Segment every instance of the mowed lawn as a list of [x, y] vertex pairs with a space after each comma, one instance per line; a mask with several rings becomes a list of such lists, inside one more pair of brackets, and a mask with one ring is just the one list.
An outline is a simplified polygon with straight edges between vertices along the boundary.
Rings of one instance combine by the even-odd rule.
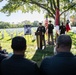
[[[53, 50], [54, 50], [54, 46], [50, 45], [47, 45], [46, 49], [42, 50], [36, 50], [36, 45], [37, 47], [36, 40], [34, 41], [32, 41], [34, 36], [32, 35], [24, 35], [25, 39], [26, 37], [27, 43], [27, 48], [25, 53], [25, 57], [31, 60], [33, 60], [37, 62], [39, 66], [43, 58], [47, 56], [51, 56], [54, 55]], [[12, 38], [8, 35], [6, 31], [4, 33], [4, 37], [3, 39], [0, 32], [0, 34], [1, 38], [0, 36], [0, 44], [4, 50], [5, 49], [6, 49], [8, 53], [12, 53], [13, 52], [11, 48], [11, 40]], [[69, 32], [68, 35], [70, 35], [72, 38], [73, 43], [72, 44], [72, 49], [71, 50], [74, 55], [76, 54], [76, 34], [75, 34], [71, 32]], [[19, 36], [23, 36], [22, 35], [23, 32], [19, 34]], [[13, 38], [15, 36], [16, 36], [14, 32]], [[47, 35], [45, 39], [47, 40]]]

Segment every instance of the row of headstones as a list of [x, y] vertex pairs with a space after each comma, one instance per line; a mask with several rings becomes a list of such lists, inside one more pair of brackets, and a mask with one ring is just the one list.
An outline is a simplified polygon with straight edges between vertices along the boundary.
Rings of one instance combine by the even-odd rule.
[[[20, 36], [18, 35], [22, 36], [26, 36], [24, 34], [24, 30], [13, 30], [15, 29], [11, 30], [10, 29], [6, 30], [0, 30], [0, 35], [2, 38], [3, 40], [6, 36], [7, 37], [6, 35], [5, 37], [5, 31], [8, 35], [9, 37], [10, 35], [11, 40], [14, 36]], [[35, 40], [36, 40], [35, 31], [37, 30], [32, 30], [32, 34], [31, 32], [32, 38], [30, 39]], [[31, 36], [30, 35], [30, 37], [31, 37]]]
[[[15, 36], [17, 36], [21, 34], [23, 37], [24, 35], [23, 30], [15, 30], [17, 31], [13, 30], [5, 30], [9, 37], [10, 36], [12, 38]], [[5, 36], [5, 34], [4, 30], [1, 30], [0, 33], [2, 37], [3, 40]]]

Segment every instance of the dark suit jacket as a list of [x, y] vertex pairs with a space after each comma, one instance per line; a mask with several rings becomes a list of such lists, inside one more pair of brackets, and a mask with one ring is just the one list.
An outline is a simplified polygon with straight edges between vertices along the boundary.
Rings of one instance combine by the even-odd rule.
[[65, 34], [66, 28], [65, 26], [60, 26], [59, 30], [60, 28], [60, 34]]
[[0, 53], [0, 64], [2, 60], [7, 57], [5, 54]]
[[52, 25], [54, 24], [48, 24], [48, 34], [53, 33], [54, 26]]
[[76, 75], [76, 59], [72, 53], [68, 52], [67, 53], [65, 52], [61, 53], [59, 53], [56, 55], [52, 57], [48, 57], [43, 60], [40, 67], [40, 72], [41, 70], [42, 75]]
[[23, 55], [12, 55], [11, 57], [2, 61], [1, 66], [1, 71], [2, 75], [39, 75], [39, 71], [38, 67], [36, 63], [25, 58], [24, 57]]
[[46, 31], [44, 26], [40, 26], [37, 28], [37, 32], [41, 32], [45, 34]]
[[8, 57], [4, 54], [0, 53], [0, 75], [1, 75], [1, 61], [6, 58]]

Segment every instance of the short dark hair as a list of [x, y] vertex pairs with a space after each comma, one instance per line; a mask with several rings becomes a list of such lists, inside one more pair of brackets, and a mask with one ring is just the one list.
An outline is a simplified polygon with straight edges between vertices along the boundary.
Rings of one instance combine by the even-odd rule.
[[72, 41], [72, 40], [70, 36], [65, 34], [60, 35], [57, 39], [57, 43], [59, 46], [63, 46], [70, 47], [71, 49]]
[[24, 37], [20, 36], [17, 36], [12, 39], [12, 43], [11, 46], [14, 51], [21, 51], [26, 49], [26, 39]]

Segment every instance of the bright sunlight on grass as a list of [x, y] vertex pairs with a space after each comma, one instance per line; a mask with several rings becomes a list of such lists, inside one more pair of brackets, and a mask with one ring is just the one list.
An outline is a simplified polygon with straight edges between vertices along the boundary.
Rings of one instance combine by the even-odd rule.
[[[24, 36], [26, 39], [27, 40], [27, 49], [25, 53], [26, 58], [30, 59], [30, 60], [33, 60], [36, 61], [38, 63], [38, 66], [44, 57], [46, 57], [46, 56], [52, 56], [53, 55], [54, 46], [49, 46], [47, 45], [46, 49], [43, 50], [36, 50], [36, 40], [35, 41], [32, 41], [33, 37], [32, 35], [26, 35]], [[4, 31], [4, 35], [5, 36], [4, 39], [0, 38], [0, 43], [3, 49], [6, 49], [8, 53], [11, 53], [12, 52], [12, 49], [11, 49], [11, 37], [6, 33], [6, 31]], [[72, 43], [72, 49], [71, 50], [73, 54], [76, 54], [76, 50], [75, 49], [76, 49], [76, 34], [73, 33], [71, 32], [68, 33], [68, 35], [70, 35], [72, 37], [72, 41], [74, 42]], [[17, 35], [15, 33], [13, 37]], [[21, 36], [22, 34], [20, 33], [19, 35]], [[1, 36], [1, 33], [0, 33], [0, 36]], [[46, 37], [47, 37], [47, 36]], [[47, 38], [46, 39], [47, 39]]]

